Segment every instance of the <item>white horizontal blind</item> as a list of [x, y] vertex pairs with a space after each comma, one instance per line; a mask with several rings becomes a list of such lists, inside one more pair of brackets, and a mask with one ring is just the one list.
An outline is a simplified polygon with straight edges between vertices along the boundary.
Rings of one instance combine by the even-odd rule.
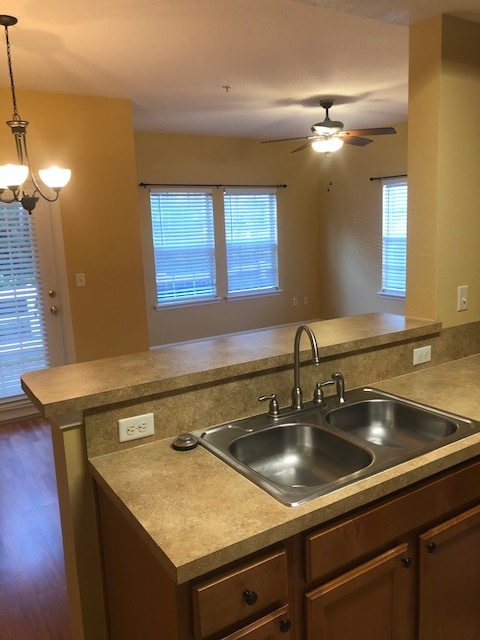
[[215, 252], [212, 195], [209, 191], [152, 191], [150, 197], [158, 305], [164, 305], [198, 301], [216, 298]]
[[32, 217], [17, 203], [7, 204], [0, 203], [0, 398], [7, 398], [17, 396], [23, 393], [20, 384], [20, 375], [25, 372], [45, 368], [49, 366], [43, 304], [41, 294], [41, 282], [37, 247]]
[[224, 200], [227, 265], [228, 295], [235, 295], [264, 292], [278, 289], [278, 257], [276, 191], [247, 191], [231, 190], [225, 192]]
[[404, 296], [406, 287], [406, 254], [407, 232], [407, 208], [408, 186], [406, 181], [384, 183], [383, 188], [382, 261], [382, 291], [387, 294], [399, 296]]

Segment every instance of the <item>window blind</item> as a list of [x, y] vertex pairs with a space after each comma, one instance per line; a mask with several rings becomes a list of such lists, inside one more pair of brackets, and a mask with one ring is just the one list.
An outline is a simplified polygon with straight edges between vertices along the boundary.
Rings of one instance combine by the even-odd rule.
[[228, 295], [239, 295], [249, 293], [257, 293], [278, 289], [277, 224], [276, 193], [271, 191], [248, 192], [237, 190], [227, 190], [224, 197], [227, 267]]
[[383, 185], [383, 209], [382, 232], [382, 291], [387, 294], [404, 296], [406, 288], [406, 254], [407, 232], [407, 208], [408, 186], [405, 181], [388, 182]]
[[216, 298], [215, 254], [212, 193], [205, 191], [152, 191], [150, 195], [157, 295], [157, 304], [164, 305]]
[[49, 366], [45, 328], [45, 318], [41, 295], [41, 281], [38, 254], [33, 222], [27, 212], [18, 203], [6, 204], [0, 203], [0, 398], [14, 397], [23, 393], [20, 384], [20, 375], [25, 372], [44, 368]]

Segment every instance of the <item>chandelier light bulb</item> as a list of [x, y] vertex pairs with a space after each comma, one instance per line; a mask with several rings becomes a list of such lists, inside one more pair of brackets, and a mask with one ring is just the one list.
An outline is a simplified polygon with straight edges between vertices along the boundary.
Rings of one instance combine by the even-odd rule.
[[39, 175], [43, 183], [47, 186], [55, 190], [63, 188], [69, 181], [71, 177], [71, 169], [60, 168], [56, 166], [52, 166], [47, 169], [39, 169]]
[[334, 152], [339, 150], [344, 144], [341, 138], [333, 137], [314, 141], [311, 146], [316, 152], [325, 153]]
[[0, 166], [0, 188], [4, 189], [7, 188], [12, 188], [16, 189], [22, 185], [28, 177], [29, 169], [27, 165], [18, 165], [9, 164]]

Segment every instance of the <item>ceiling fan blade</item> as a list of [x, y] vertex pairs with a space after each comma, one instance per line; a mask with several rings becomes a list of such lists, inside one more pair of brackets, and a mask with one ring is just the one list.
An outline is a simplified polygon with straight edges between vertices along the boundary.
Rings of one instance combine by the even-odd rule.
[[303, 150], [311, 146], [311, 145], [314, 140], [313, 138], [312, 140], [311, 140], [305, 144], [297, 148], [290, 152], [293, 153], [298, 152]]
[[380, 128], [373, 128], [352, 130], [348, 130], [343, 132], [344, 133], [355, 136], [363, 136], [380, 135], [384, 135], [397, 134], [396, 130], [392, 127], [382, 127]]
[[365, 146], [373, 142], [373, 141], [366, 138], [358, 137], [353, 135], [347, 134], [349, 135], [342, 136], [342, 138], [341, 138], [344, 143], [353, 145], [358, 146]]
[[268, 143], [281, 142], [287, 141], [302, 140], [306, 140], [314, 137], [312, 136], [304, 136], [300, 137], [282, 139], [272, 140], [261, 141], [262, 144]]

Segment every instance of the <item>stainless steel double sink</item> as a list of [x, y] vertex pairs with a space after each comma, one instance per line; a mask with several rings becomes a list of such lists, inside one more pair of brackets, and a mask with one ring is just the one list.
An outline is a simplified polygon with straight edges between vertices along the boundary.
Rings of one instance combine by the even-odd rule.
[[296, 506], [364, 478], [472, 434], [480, 430], [480, 423], [466, 418], [451, 414], [370, 388], [366, 387], [345, 392], [345, 403], [340, 404], [335, 396], [327, 397], [323, 405], [308, 403], [300, 410], [282, 411], [280, 416], [274, 418], [264, 414], [194, 432], [200, 444], [276, 498], [285, 505]]

